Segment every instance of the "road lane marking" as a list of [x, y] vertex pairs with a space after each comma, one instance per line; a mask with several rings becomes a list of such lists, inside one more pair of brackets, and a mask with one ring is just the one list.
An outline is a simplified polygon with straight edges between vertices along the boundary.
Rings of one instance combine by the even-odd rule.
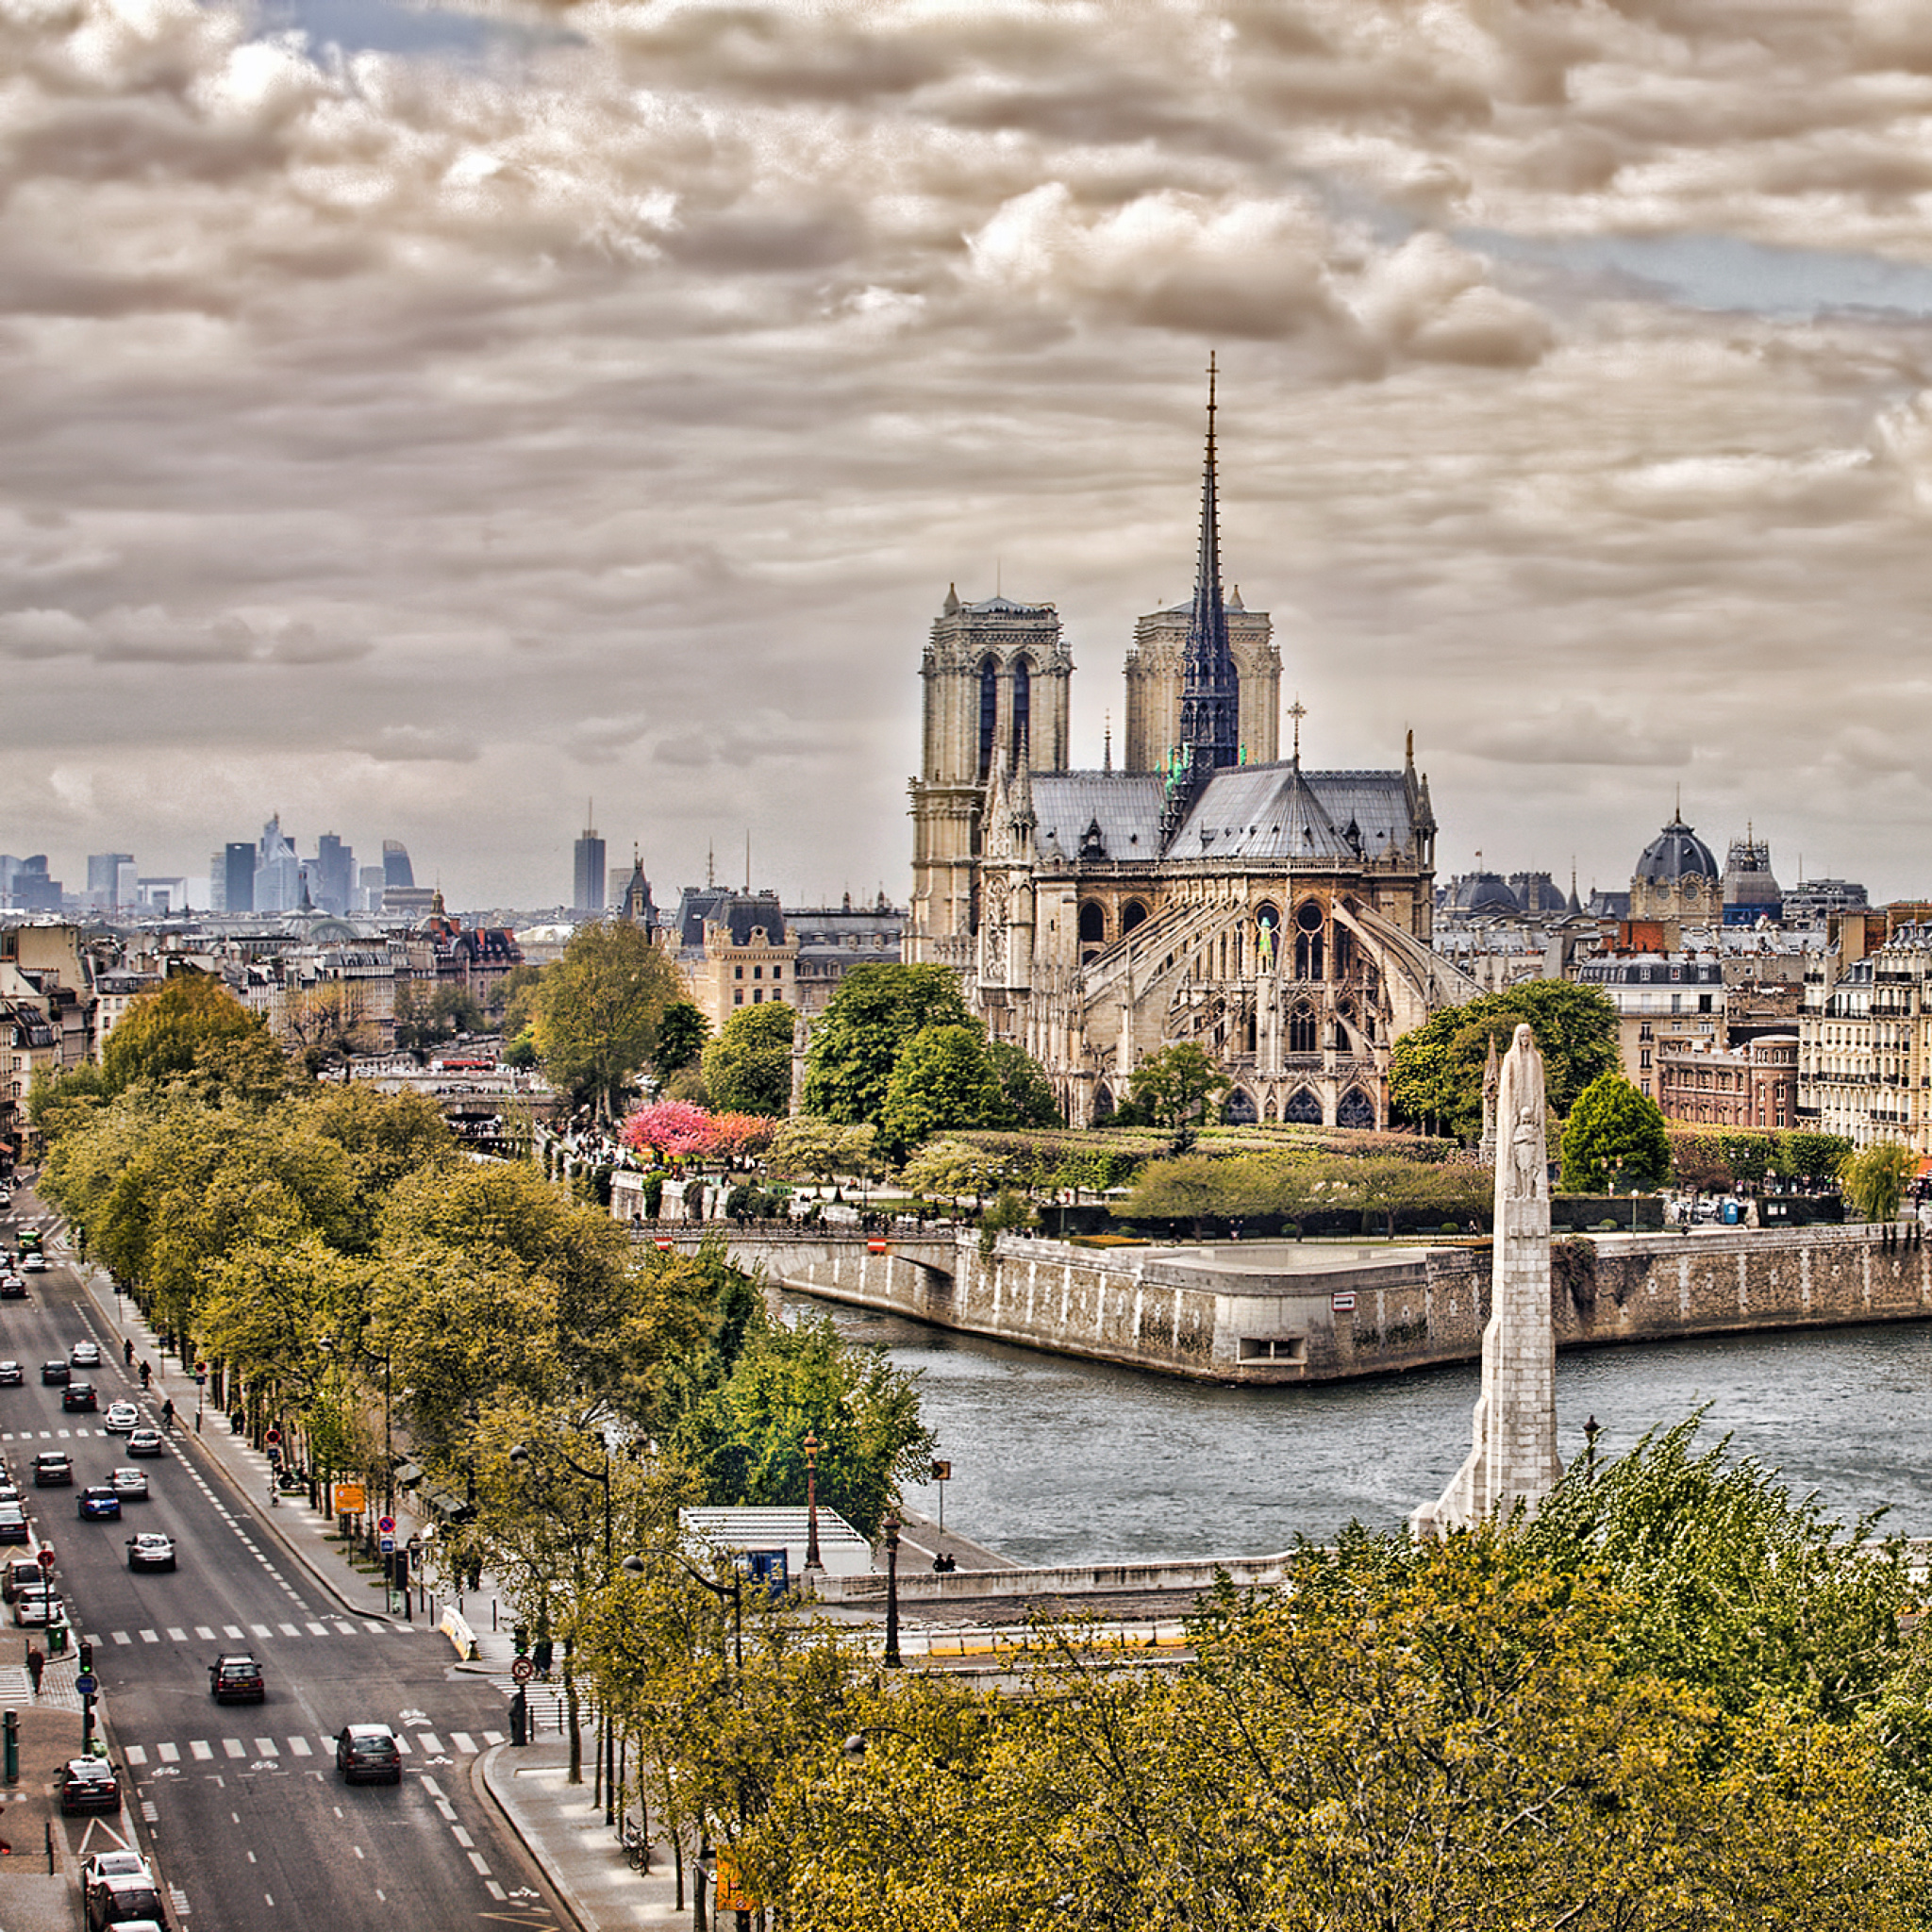
[[216, 1634], [212, 1627], [205, 1625], [196, 1625], [194, 1634], [199, 1641], [216, 1641]]
[[[127, 1745], [125, 1750], [125, 1760], [129, 1765], [142, 1766], [147, 1762], [146, 1751], [141, 1745]], [[164, 1754], [172, 1747], [164, 1746], [159, 1747]]]
[[178, 1626], [170, 1626], [167, 1632], [170, 1641], [182, 1642], [188, 1641], [186, 1630]]
[[213, 1746], [208, 1741], [203, 1740], [192, 1740], [189, 1746], [192, 1757], [197, 1761], [210, 1761], [214, 1756]]
[[117, 1630], [111, 1633], [112, 1641], [119, 1645], [130, 1645], [133, 1640], [128, 1632]]
[[491, 1875], [491, 1869], [481, 1856], [472, 1850], [468, 1855], [471, 1863], [478, 1874], [487, 1878]]
[[240, 1626], [233, 1624], [225, 1624], [223, 1628], [223, 1634], [232, 1640], [241, 1640], [244, 1634]]
[[319, 1621], [309, 1621], [306, 1626], [311, 1635], [325, 1636], [332, 1633], [325, 1624]]
[[433, 1756], [441, 1755], [443, 1747], [433, 1732], [425, 1731], [420, 1734], [418, 1740], [428, 1755]]
[[158, 1633], [152, 1629], [142, 1629], [138, 1634], [143, 1643], [158, 1644], [160, 1641]]
[[291, 1637], [299, 1637], [302, 1633], [300, 1627], [292, 1623], [284, 1622], [279, 1626], [281, 1633]]
[[475, 1746], [469, 1733], [458, 1731], [452, 1733], [452, 1744], [462, 1755], [475, 1755]]
[[294, 1756], [306, 1757], [313, 1755], [312, 1748], [306, 1737], [296, 1736], [290, 1740], [291, 1753]]
[[222, 1740], [226, 1757], [233, 1759], [240, 1759], [247, 1756], [242, 1740], [232, 1738], [225, 1738]]
[[274, 1633], [270, 1626], [264, 1624], [253, 1624], [249, 1626], [252, 1634], [259, 1638], [271, 1637]]
[[254, 1740], [257, 1756], [264, 1757], [279, 1757], [279, 1748], [275, 1740], [258, 1737]]

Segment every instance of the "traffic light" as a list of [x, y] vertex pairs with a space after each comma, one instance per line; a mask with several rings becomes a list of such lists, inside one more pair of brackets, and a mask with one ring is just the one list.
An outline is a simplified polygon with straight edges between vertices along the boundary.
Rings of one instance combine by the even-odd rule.
[[528, 1631], [526, 1625], [519, 1624], [513, 1627], [513, 1645], [515, 1657], [521, 1657], [528, 1655]]
[[81, 1674], [92, 1674], [93, 1667], [93, 1647], [92, 1640], [84, 1638], [79, 1642], [77, 1654], [78, 1659], [78, 1669]]

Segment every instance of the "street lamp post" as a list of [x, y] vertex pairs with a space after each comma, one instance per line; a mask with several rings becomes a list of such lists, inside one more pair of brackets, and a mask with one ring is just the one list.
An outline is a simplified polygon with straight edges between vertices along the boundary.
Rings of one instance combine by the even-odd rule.
[[821, 1446], [814, 1433], [808, 1432], [802, 1445], [808, 1463], [808, 1544], [804, 1565], [805, 1573], [823, 1572], [824, 1567], [820, 1550], [816, 1494], [816, 1460]]
[[897, 1560], [902, 1522], [895, 1509], [889, 1509], [882, 1524], [887, 1559], [888, 1585], [886, 1637], [883, 1661], [888, 1668], [902, 1668], [899, 1640], [899, 1624], [897, 1585]]

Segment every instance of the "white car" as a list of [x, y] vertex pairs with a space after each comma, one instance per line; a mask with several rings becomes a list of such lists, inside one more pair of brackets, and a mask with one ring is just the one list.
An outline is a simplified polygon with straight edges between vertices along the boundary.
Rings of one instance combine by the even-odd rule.
[[176, 1567], [175, 1546], [172, 1538], [161, 1532], [141, 1532], [126, 1541], [127, 1567], [130, 1571], [148, 1570], [174, 1571]]
[[114, 1469], [110, 1475], [110, 1486], [124, 1501], [131, 1499], [146, 1499], [149, 1494], [149, 1481], [145, 1471], [125, 1466]]
[[65, 1621], [64, 1607], [58, 1594], [51, 1589], [23, 1591], [15, 1598], [13, 1608], [13, 1621], [16, 1627], [47, 1626]]
[[72, 1367], [100, 1367], [102, 1359], [100, 1350], [97, 1344], [92, 1341], [84, 1340], [74, 1344], [70, 1351], [69, 1360]]
[[119, 1877], [135, 1877], [152, 1880], [152, 1872], [145, 1858], [137, 1852], [129, 1850], [95, 1851], [85, 1861], [82, 1873], [84, 1883], [97, 1878]]
[[140, 1424], [140, 1412], [136, 1405], [127, 1401], [118, 1401], [109, 1405], [104, 1419], [104, 1427], [108, 1432], [125, 1434], [131, 1433]]
[[159, 1430], [149, 1424], [133, 1428], [127, 1439], [127, 1451], [132, 1456], [161, 1457], [164, 1453], [163, 1440]]
[[22, 1257], [19, 1266], [21, 1274], [48, 1272], [49, 1264], [44, 1255], [40, 1253], [30, 1253]]

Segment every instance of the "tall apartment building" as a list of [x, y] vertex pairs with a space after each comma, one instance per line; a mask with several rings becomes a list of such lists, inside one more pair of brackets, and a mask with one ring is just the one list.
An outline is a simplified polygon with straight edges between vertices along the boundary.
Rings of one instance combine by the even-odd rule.
[[89, 854], [86, 896], [90, 908], [110, 912], [132, 904], [135, 888], [134, 856], [123, 853]]
[[587, 826], [575, 844], [572, 908], [581, 915], [592, 915], [605, 909], [607, 885], [606, 842], [591, 826]]

